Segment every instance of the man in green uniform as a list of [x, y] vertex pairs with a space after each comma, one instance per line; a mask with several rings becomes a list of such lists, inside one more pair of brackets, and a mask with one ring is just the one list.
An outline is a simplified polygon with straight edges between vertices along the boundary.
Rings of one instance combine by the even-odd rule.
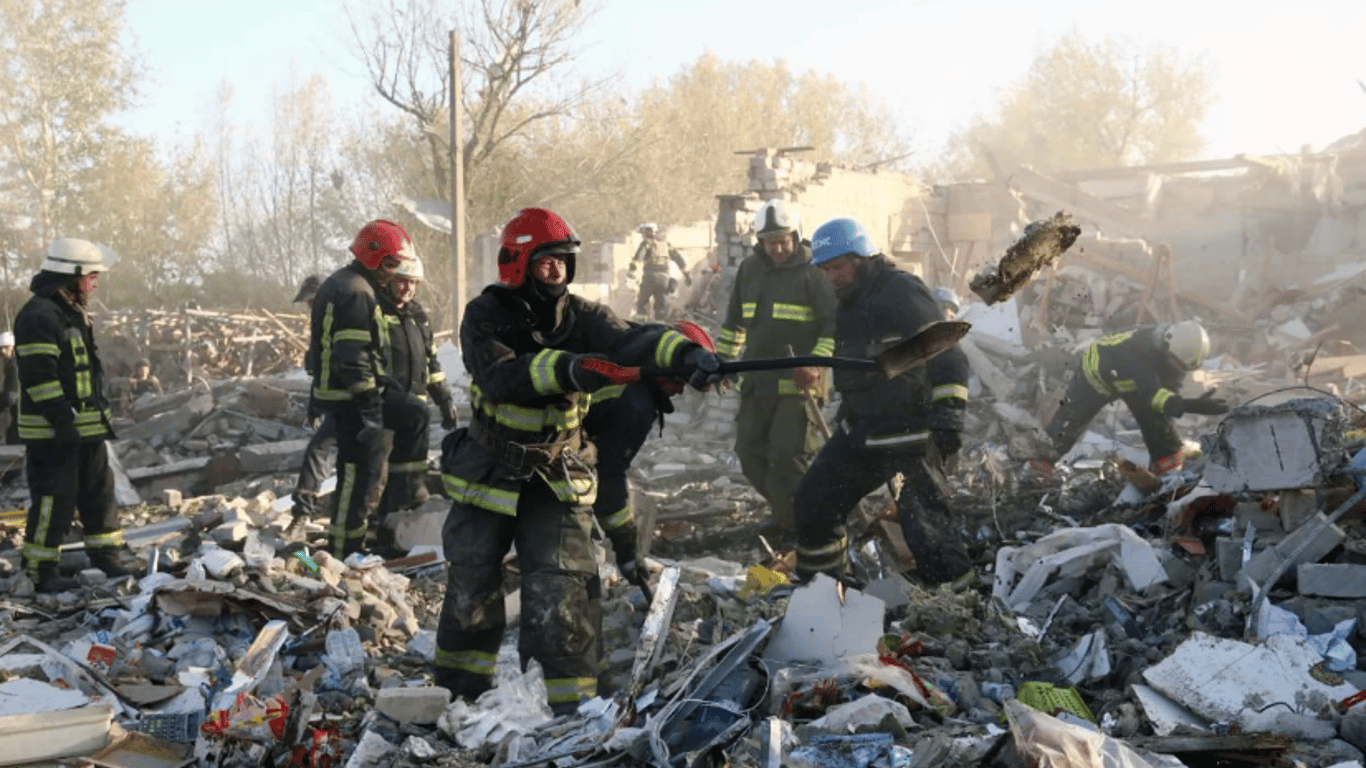
[[[757, 240], [754, 252], [740, 264], [716, 349], [721, 359], [750, 358], [764, 358], [794, 355], [833, 355], [834, 348], [836, 305], [835, 292], [820, 270], [811, 264], [810, 244], [801, 239], [799, 215], [783, 200], [767, 200], [758, 212], [754, 224]], [[825, 397], [826, 384], [819, 368], [799, 368], [746, 374], [738, 386], [741, 397], [737, 426], [736, 450], [744, 475], [768, 502], [773, 516], [763, 531], [785, 540], [791, 537], [793, 518], [793, 493], [819, 445], [812, 409]]]

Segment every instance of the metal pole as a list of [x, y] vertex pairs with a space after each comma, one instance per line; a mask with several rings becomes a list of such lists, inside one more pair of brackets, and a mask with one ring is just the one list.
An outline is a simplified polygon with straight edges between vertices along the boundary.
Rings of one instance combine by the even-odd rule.
[[463, 116], [461, 106], [461, 75], [459, 30], [450, 31], [450, 138], [449, 145], [451, 172], [451, 265], [453, 282], [451, 324], [458, 344], [460, 322], [468, 293], [466, 275], [465, 252], [465, 206], [463, 153]]

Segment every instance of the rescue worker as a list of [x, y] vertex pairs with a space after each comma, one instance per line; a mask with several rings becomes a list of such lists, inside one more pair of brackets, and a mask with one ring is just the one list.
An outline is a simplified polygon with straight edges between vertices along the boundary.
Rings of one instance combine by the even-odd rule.
[[115, 500], [115, 478], [110, 466], [106, 441], [114, 437], [102, 368], [86, 306], [106, 268], [101, 247], [84, 239], [60, 238], [52, 241], [40, 270], [30, 281], [32, 296], [15, 316], [14, 331], [21, 391], [18, 418], [18, 436], [26, 445], [26, 471], [31, 499], [22, 551], [27, 569], [39, 592], [53, 592], [76, 588], [77, 581], [59, 576], [60, 546], [79, 510], [86, 552], [93, 566], [113, 578], [131, 573], [118, 562], [124, 543]]
[[140, 396], [144, 394], [163, 395], [163, 389], [160, 381], [151, 371], [151, 361], [147, 358], [141, 358], [135, 363], [133, 375], [126, 380], [124, 387], [123, 409], [125, 414], [131, 416], [133, 405]]
[[19, 398], [19, 382], [17, 360], [14, 347], [14, 335], [11, 331], [0, 332], [0, 375], [3, 375], [3, 382], [0, 386], [0, 435], [9, 444], [17, 443], [17, 410]]
[[[717, 357], [676, 331], [656, 325], [633, 326], [618, 319], [607, 307], [568, 293], [581, 243], [571, 227], [555, 213], [541, 208], [524, 208], [504, 226], [498, 259], [499, 281], [467, 304], [461, 326], [461, 350], [471, 382], [472, 414], [469, 426], [450, 433], [443, 442], [443, 481], [452, 506], [442, 532], [449, 577], [437, 633], [435, 683], [471, 700], [491, 686], [504, 625], [502, 560], [515, 542], [521, 578], [522, 612], [518, 647], [523, 667], [534, 657], [543, 667], [549, 705], [557, 713], [570, 712], [596, 692], [601, 663], [601, 588], [591, 542], [591, 505], [596, 494], [592, 444], [584, 439], [582, 427], [592, 393], [625, 380], [620, 363], [695, 367], [689, 384], [702, 390], [719, 379]], [[629, 359], [634, 351], [645, 352], [644, 359]]]
[[1071, 448], [1088, 425], [1105, 405], [1122, 398], [1137, 423], [1150, 456], [1152, 472], [1160, 475], [1183, 468], [1184, 462], [1183, 446], [1173, 420], [1187, 414], [1219, 415], [1229, 412], [1230, 405], [1212, 389], [1193, 399], [1178, 394], [1187, 373], [1200, 367], [1209, 352], [1209, 338], [1204, 328], [1196, 321], [1188, 320], [1170, 324], [1139, 326], [1099, 338], [1087, 346], [1066, 376], [1066, 392], [1046, 428], [1053, 452], [1050, 460], [1055, 461]]
[[[811, 261], [810, 243], [801, 239], [799, 213], [783, 200], [769, 200], [758, 210], [753, 224], [757, 239], [754, 251], [739, 266], [717, 344], [718, 355], [725, 360], [744, 358], [767, 358], [791, 355], [832, 355], [835, 347], [836, 299], [829, 283]], [[826, 381], [818, 367], [746, 373], [739, 383], [740, 402], [735, 450], [746, 478], [768, 502], [772, 517], [760, 531], [772, 537], [789, 540], [793, 524], [793, 493], [819, 445], [819, 415], [811, 412], [826, 396]]]
[[[953, 348], [890, 380], [880, 374], [836, 368], [832, 374], [840, 399], [836, 430], [817, 456], [798, 488], [795, 509], [797, 524], [796, 576], [804, 582], [819, 572], [841, 578], [847, 569], [846, 515], [863, 497], [900, 472], [905, 478], [896, 502], [905, 540], [916, 561], [915, 575], [928, 583], [948, 582], [970, 571], [972, 562], [963, 544], [956, 538], [954, 517], [935, 465], [959, 451], [966, 398], [967, 361], [961, 350]], [[813, 263], [823, 270], [839, 299], [835, 353], [841, 357], [868, 358], [944, 318], [929, 290], [919, 278], [902, 270], [877, 251], [865, 228], [854, 219], [842, 217], [826, 222], [812, 234]]]
[[945, 320], [956, 320], [960, 309], [960, 304], [957, 294], [951, 289], [947, 287], [941, 286], [936, 288], [932, 291], [932, 295], [942, 312]]
[[357, 234], [350, 248], [354, 260], [328, 277], [320, 287], [312, 307], [309, 357], [316, 362], [311, 395], [313, 407], [335, 418], [338, 444], [336, 501], [329, 533], [331, 553], [340, 558], [363, 550], [368, 523], [377, 510], [387, 473], [385, 428], [396, 429], [392, 449], [399, 456], [413, 455], [412, 434], [402, 428], [409, 424], [410, 415], [398, 407], [404, 400], [389, 395], [386, 329], [382, 328], [378, 295], [403, 261], [416, 256], [411, 237], [401, 226], [385, 219], [367, 223]]
[[[299, 531], [304, 522], [315, 516], [321, 482], [327, 473], [326, 468], [334, 463], [337, 446], [335, 419], [328, 413], [319, 414], [311, 401], [306, 418], [309, 426], [317, 425], [305, 452], [300, 472], [293, 495], [292, 519], [288, 530]], [[320, 275], [309, 275], [302, 283], [292, 303], [304, 303], [310, 312], [321, 283]], [[305, 371], [312, 377], [316, 374], [316, 361], [306, 352], [304, 362]]]
[[[686, 263], [682, 255], [660, 236], [658, 226], [653, 223], [644, 223], [638, 227], [642, 240], [628, 268], [628, 276], [633, 280], [637, 264], [643, 264], [643, 273], [637, 297], [636, 314], [643, 319], [652, 317], [657, 320], [665, 319], [668, 313], [667, 300], [672, 291], [670, 271], [670, 262], [677, 266], [689, 286], [692, 278], [688, 273]], [[653, 314], [651, 314], [651, 302], [653, 302]]]
[[[384, 340], [390, 380], [384, 397], [393, 401], [391, 409], [404, 415], [406, 423], [394, 428], [408, 433], [401, 439], [395, 434], [394, 449], [388, 454], [388, 479], [381, 499], [376, 529], [380, 554], [394, 554], [392, 531], [382, 523], [390, 512], [419, 506], [430, 497], [426, 485], [429, 425], [428, 396], [437, 404], [442, 420], [442, 427], [448, 431], [455, 428], [457, 417], [453, 396], [446, 383], [446, 377], [437, 359], [433, 333], [425, 310], [415, 297], [424, 276], [423, 263], [415, 255], [399, 265], [380, 299], [386, 330]], [[400, 445], [409, 452], [400, 453]]]
[[[609, 385], [594, 393], [588, 415], [584, 422], [584, 434], [596, 447], [598, 486], [593, 511], [600, 528], [611, 543], [616, 563], [624, 578], [630, 583], [642, 586], [645, 579], [637, 558], [638, 532], [630, 502], [628, 471], [633, 460], [648, 436], [651, 427], [658, 424], [662, 432], [664, 416], [675, 411], [671, 397], [681, 394], [686, 382], [675, 378], [657, 378], [648, 382]], [[679, 321], [674, 328], [687, 338], [710, 352], [716, 351], [713, 342], [702, 328], [688, 321]]]

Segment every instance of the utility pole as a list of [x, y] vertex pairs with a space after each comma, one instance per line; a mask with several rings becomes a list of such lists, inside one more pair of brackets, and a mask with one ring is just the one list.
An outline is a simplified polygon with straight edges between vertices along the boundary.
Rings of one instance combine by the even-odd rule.
[[463, 118], [461, 106], [461, 75], [459, 30], [453, 29], [450, 33], [449, 47], [450, 51], [449, 74], [451, 83], [449, 112], [450, 133], [449, 148], [451, 172], [451, 274], [453, 282], [451, 327], [454, 332], [457, 345], [459, 338], [459, 326], [468, 293], [466, 275], [465, 242], [465, 207], [463, 153]]

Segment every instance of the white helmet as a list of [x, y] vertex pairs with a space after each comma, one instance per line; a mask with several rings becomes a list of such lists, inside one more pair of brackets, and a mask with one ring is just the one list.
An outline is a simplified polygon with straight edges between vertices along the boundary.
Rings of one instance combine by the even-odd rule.
[[1190, 320], [1157, 327], [1161, 337], [1161, 344], [1184, 370], [1193, 370], [1198, 368], [1209, 354], [1210, 346], [1208, 335], [1200, 323]]
[[954, 312], [958, 312], [960, 308], [960, 302], [955, 292], [947, 287], [941, 286], [933, 289], [932, 295], [937, 303], [950, 305]]
[[81, 275], [104, 272], [108, 268], [105, 261], [106, 249], [87, 240], [71, 238], [58, 238], [53, 241], [47, 251], [46, 257], [41, 266], [42, 271], [76, 275]]
[[425, 279], [423, 263], [419, 257], [414, 255], [400, 261], [398, 266], [393, 273], [395, 277], [405, 278], [411, 280], [421, 281]]
[[647, 222], [639, 225], [637, 229], [640, 232], [653, 232], [657, 231], [658, 225], [652, 222]]
[[798, 211], [791, 205], [779, 199], [772, 199], [764, 202], [755, 216], [753, 227], [757, 236], [790, 232], [796, 233], [800, 238], [800, 216]]
[[15, 344], [15, 338], [13, 333], [9, 331], [0, 332], [0, 347], [13, 347]]

